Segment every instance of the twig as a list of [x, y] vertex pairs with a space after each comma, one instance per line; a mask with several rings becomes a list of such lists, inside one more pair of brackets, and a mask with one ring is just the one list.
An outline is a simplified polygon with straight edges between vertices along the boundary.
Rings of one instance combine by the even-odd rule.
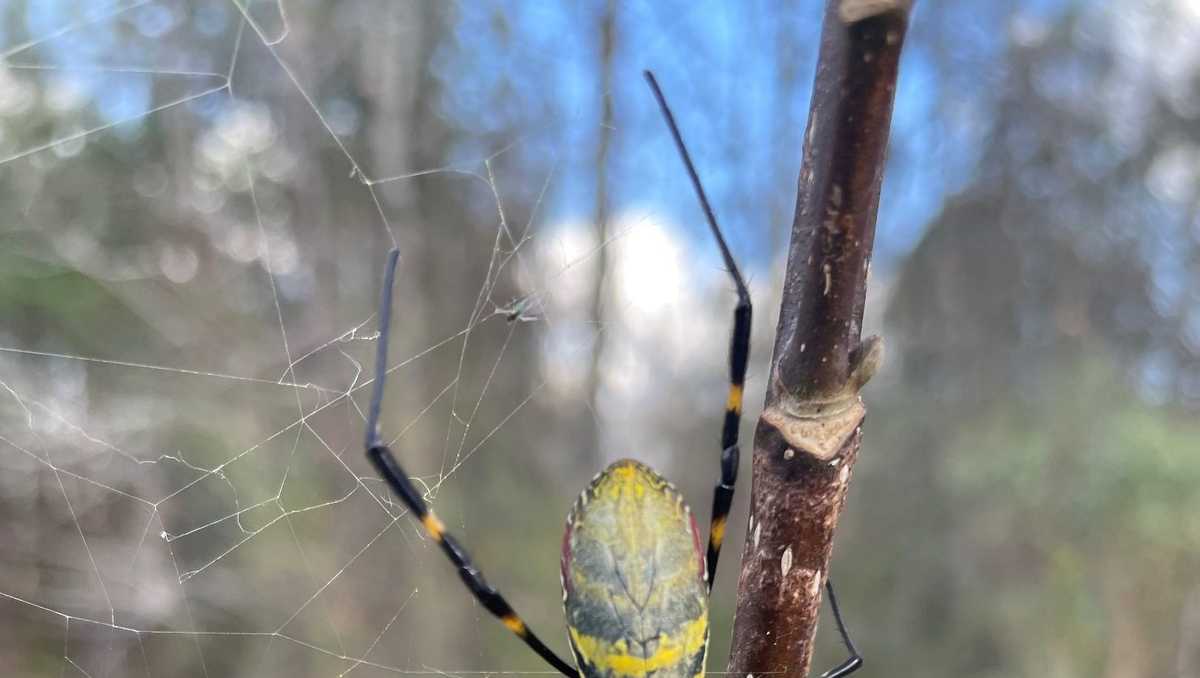
[[860, 342], [867, 277], [901, 49], [911, 4], [908, 0], [828, 0], [803, 156], [781, 309], [764, 410], [755, 432], [750, 525], [743, 553], [732, 651], [728, 671], [736, 676], [771, 674], [806, 675], [811, 661], [812, 643], [835, 529], [861, 439], [861, 422], [866, 412], [858, 393], [882, 360], [882, 344], [876, 336]]

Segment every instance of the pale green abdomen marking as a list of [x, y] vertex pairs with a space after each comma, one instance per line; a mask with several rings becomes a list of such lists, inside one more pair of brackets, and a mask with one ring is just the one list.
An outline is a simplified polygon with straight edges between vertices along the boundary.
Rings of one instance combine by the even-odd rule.
[[626, 460], [615, 463], [595, 478], [576, 503], [568, 517], [562, 560], [564, 601], [570, 641], [580, 670], [585, 676], [692, 678], [703, 674], [708, 635], [705, 572], [698, 534], [690, 511], [680, 494], [658, 474], [639, 462]]

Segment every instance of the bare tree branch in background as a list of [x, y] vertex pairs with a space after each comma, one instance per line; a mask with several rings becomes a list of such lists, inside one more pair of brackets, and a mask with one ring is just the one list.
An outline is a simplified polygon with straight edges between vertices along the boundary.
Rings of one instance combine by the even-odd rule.
[[[616, 46], [616, 0], [607, 0], [600, 21], [599, 65], [601, 86], [601, 120], [595, 158], [595, 215], [596, 243], [603, 244], [609, 241], [610, 228], [608, 175], [609, 171], [609, 153], [614, 129], [613, 90], [612, 84]], [[590, 404], [587, 424], [589, 432], [585, 462], [600, 469], [602, 441], [596, 410], [603, 385], [601, 373], [605, 347], [604, 314], [604, 300], [609, 271], [608, 247], [599, 246], [596, 253], [596, 270], [592, 293], [589, 317], [595, 324], [595, 340], [592, 351], [587, 390]]]
[[876, 336], [860, 341], [867, 278], [901, 49], [911, 6], [911, 0], [828, 0], [800, 175], [781, 309], [764, 410], [755, 432], [750, 522], [743, 554], [729, 672], [734, 675], [777, 673], [806, 676], [811, 660], [813, 639], [836, 526], [861, 441], [861, 422], [866, 412], [858, 392], [874, 372], [882, 356], [882, 344]]

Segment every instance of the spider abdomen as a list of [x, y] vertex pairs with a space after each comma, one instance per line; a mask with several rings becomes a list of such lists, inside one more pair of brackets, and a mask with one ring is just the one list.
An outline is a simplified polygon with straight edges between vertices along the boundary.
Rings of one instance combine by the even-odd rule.
[[707, 586], [701, 544], [692, 513], [677, 490], [650, 468], [630, 459], [616, 462], [597, 476], [580, 496], [568, 517], [562, 556], [562, 580], [569, 639], [579, 670], [584, 676], [690, 678], [703, 675], [708, 636]]

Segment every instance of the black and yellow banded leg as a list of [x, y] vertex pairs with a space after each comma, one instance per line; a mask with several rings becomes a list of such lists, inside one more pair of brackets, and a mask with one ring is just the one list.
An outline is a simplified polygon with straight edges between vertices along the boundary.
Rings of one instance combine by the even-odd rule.
[[714, 583], [717, 564], [724, 539], [728, 517], [733, 500], [739, 454], [737, 445], [723, 450], [721, 457], [722, 480], [714, 489], [711, 524], [706, 558], [708, 586], [710, 593]]
[[[735, 487], [739, 457], [738, 441], [751, 336], [752, 307], [748, 290], [725, 241], [671, 111], [653, 74], [648, 71], [644, 74], [659, 104], [701, 204], [711, 231], [716, 239], [728, 271], [737, 287], [738, 303], [734, 313], [734, 325], [730, 347], [730, 384], [721, 436], [721, 478], [714, 490], [711, 527], [707, 555], [707, 574], [709, 591], [711, 592]], [[852, 641], [842, 618], [831, 581], [827, 579], [825, 584], [839, 633], [850, 655], [845, 661], [823, 674], [820, 678], [844, 678], [860, 668], [863, 661]]]
[[735, 488], [740, 454], [738, 444], [745, 376], [748, 362], [751, 318], [752, 314], [749, 298], [739, 302], [734, 314], [735, 320], [730, 352], [731, 379], [721, 435], [720, 481], [714, 488], [711, 525], [707, 554], [707, 574], [710, 591], [714, 583], [717, 564], [724, 537]]
[[561, 659], [536, 636], [500, 593], [488, 584], [465, 550], [445, 529], [444, 525], [429, 508], [390, 450], [384, 445], [371, 446], [366, 453], [380, 475], [420, 522], [429, 536], [438, 544], [443, 552], [456, 568], [464, 584], [487, 611], [497, 618], [541, 657], [568, 678], [578, 678], [577, 671]]
[[739, 457], [738, 440], [744, 390], [744, 384], [749, 355], [752, 307], [748, 289], [724, 238], [673, 115], [653, 74], [646, 70], [644, 75], [660, 107], [694, 188], [711, 231], [718, 245], [727, 270], [736, 285], [738, 303], [734, 312], [734, 327], [731, 339], [730, 354], [731, 379], [721, 436], [721, 478], [714, 490], [713, 507], [706, 562], [709, 590], [713, 586], [716, 570], [735, 487]]
[[366, 441], [367, 457], [395, 494], [420, 522], [425, 530], [455, 567], [465, 585], [486, 610], [497, 618], [541, 657], [568, 678], [579, 678], [578, 672], [549, 649], [530, 629], [499, 592], [488, 584], [465, 550], [445, 529], [444, 525], [431, 510], [394, 455], [379, 436], [379, 420], [387, 368], [387, 345], [390, 326], [391, 297], [398, 252], [393, 249], [388, 258], [380, 310], [380, 332], [377, 349], [374, 391], [368, 414]]
[[[727, 269], [737, 288], [738, 303], [734, 311], [734, 325], [730, 346], [730, 383], [721, 435], [721, 479], [714, 489], [711, 526], [707, 554], [707, 582], [711, 593], [736, 483], [739, 455], [738, 442], [751, 337], [752, 307], [748, 289], [726, 243], [671, 111], [653, 74], [646, 70], [644, 74], [660, 107], [700, 202], [710, 229], [718, 244]], [[823, 674], [820, 678], [844, 678], [861, 667], [863, 662], [845, 627], [831, 582], [827, 579], [826, 588], [839, 632], [851, 657]]]

